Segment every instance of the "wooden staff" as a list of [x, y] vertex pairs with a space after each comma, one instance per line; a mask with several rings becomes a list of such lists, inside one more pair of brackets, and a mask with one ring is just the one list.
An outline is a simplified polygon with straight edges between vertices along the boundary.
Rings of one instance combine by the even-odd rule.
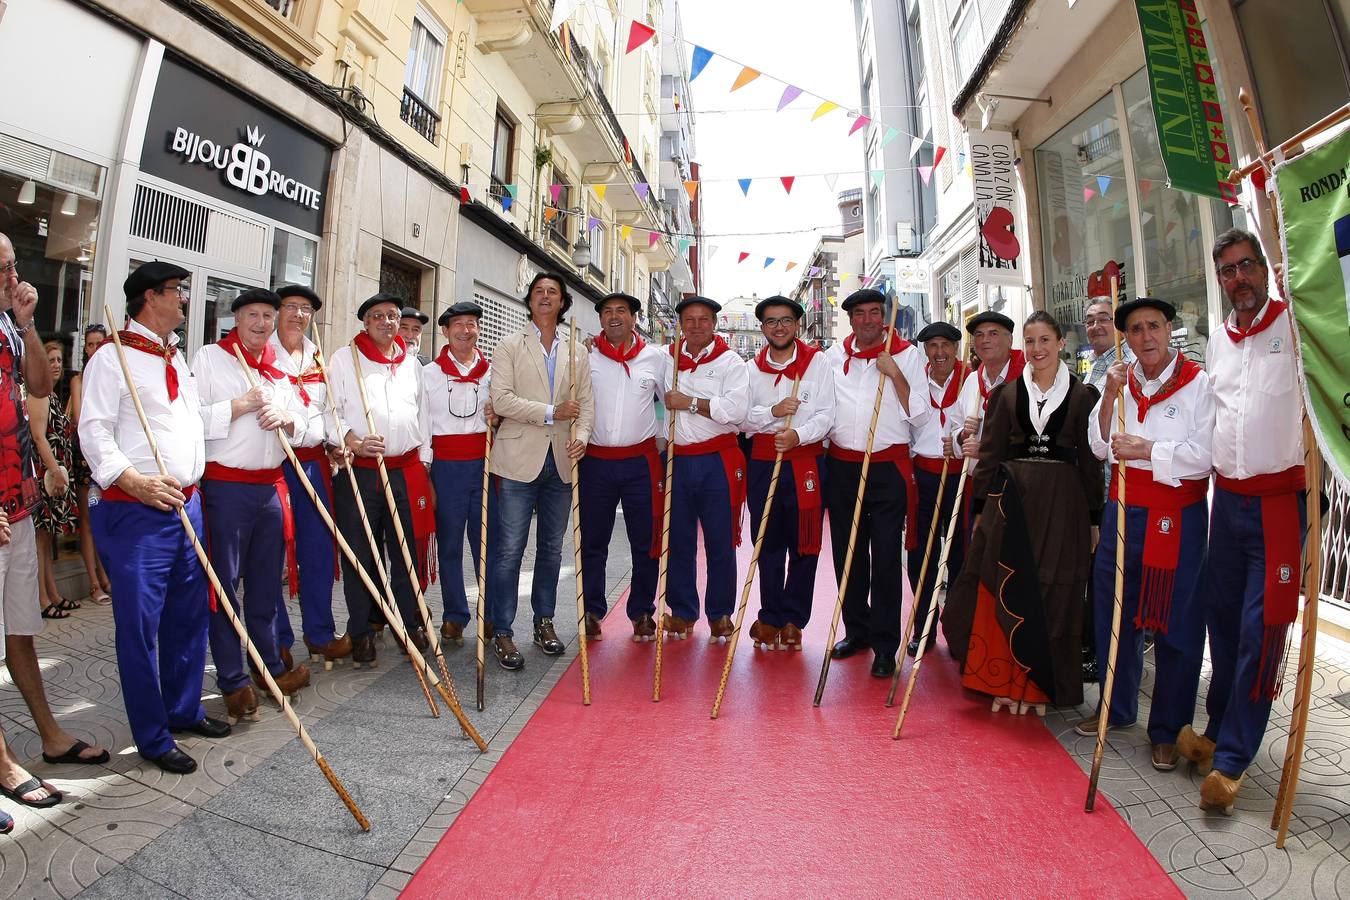
[[[717, 719], [728, 681], [748, 603], [754, 576], [765, 539], [770, 513], [774, 500], [779, 479], [784, 452], [776, 451], [764, 508], [761, 513], [756, 539], [744, 582], [737, 613], [735, 627], [724, 664], [710, 718]], [[796, 401], [802, 376], [798, 374], [794, 379], [789, 398]], [[792, 413], [785, 417], [783, 434], [792, 429]]]
[[[672, 504], [672, 491], [675, 448], [676, 412], [666, 407], [666, 413], [669, 420], [665, 470], [661, 554], [659, 559], [656, 614], [655, 658], [652, 701], [657, 703], [661, 698], [661, 688], [664, 628], [663, 623], [668, 574], [670, 543], [669, 539]], [[674, 341], [674, 368], [672, 374], [671, 392], [678, 389], [681, 342], [679, 315], [675, 318]]]
[[[831, 660], [831, 653], [836, 636], [851, 570], [876, 432], [885, 388], [888, 380], [878, 373], [878, 381], [861, 470], [859, 484], [854, 506], [845, 560], [839, 584], [838, 593], [813, 704], [816, 708], [820, 706], [828, 677]], [[883, 338], [881, 353], [888, 353], [899, 305], [898, 298], [892, 302], [888, 326]]]
[[[431, 693], [423, 666], [419, 667], [409, 650], [411, 643], [407, 639], [403, 620], [393, 593], [390, 577], [384, 566], [382, 551], [374, 537], [352, 466], [349, 462], [344, 464], [359, 517], [362, 523], [375, 567], [381, 581], [387, 603], [373, 584], [368, 573], [351, 551], [347, 553], [348, 558], [391, 626], [396, 638], [408, 653], [409, 661], [417, 675], [433, 717], [439, 718], [439, 710]], [[320, 367], [338, 440], [346, 433], [337, 410], [336, 397], [328, 377], [327, 366], [321, 362]], [[317, 328], [314, 335], [317, 353], [322, 361], [325, 357]], [[335, 524], [329, 524], [341, 548], [345, 542]], [[325, 516], [325, 521], [331, 522], [331, 516]]]
[[[1315, 661], [1315, 650], [1321, 579], [1321, 508], [1322, 460], [1311, 419], [1305, 405], [1302, 421], [1305, 450], [1305, 472], [1312, 500], [1307, 509], [1309, 541], [1305, 538], [1303, 568], [1305, 603], [1291, 724], [1271, 826], [1278, 829], [1276, 847], [1284, 847], [1295, 797], [1304, 749]], [[1259, 154], [1257, 162], [1245, 168], [1248, 173], [1264, 167], [1272, 178], [1262, 132], [1252, 99], [1245, 88], [1239, 88], [1239, 97], [1253, 134]], [[1350, 115], [1350, 104], [1279, 146], [1284, 151], [1332, 126]], [[1299, 370], [1302, 366], [1300, 335], [1290, 310], [1294, 352]], [[1268, 201], [1267, 209], [1274, 235], [1279, 236], [1281, 231], [1276, 204]], [[1273, 241], [1273, 255], [1278, 259], [1284, 243]]]
[[476, 704], [479, 711], [485, 710], [485, 649], [487, 641], [485, 617], [485, 602], [488, 560], [488, 529], [490, 478], [490, 464], [494, 440], [493, 428], [489, 423], [486, 430], [486, 446], [483, 469], [480, 529], [479, 541], [480, 545], [479, 563], [477, 572], [478, 590], [476, 609], [478, 623], [476, 655]]
[[[582, 685], [583, 705], [589, 706], [591, 699], [590, 672], [587, 643], [583, 586], [581, 530], [579, 511], [579, 461], [571, 457], [570, 444], [576, 441], [577, 429], [577, 417], [573, 416], [569, 424], [569, 449], [571, 484], [571, 514], [573, 529], [575, 584], [578, 621], [578, 640]], [[569, 400], [576, 402], [576, 330], [574, 322], [569, 322], [569, 371], [570, 375]]]
[[[934, 544], [948, 473], [949, 460], [944, 456], [936, 500], [916, 587], [920, 595], [924, 589], [926, 576]], [[918, 608], [918, 594], [916, 594], [908, 618], [901, 644], [902, 649], [907, 648], [912, 635]], [[892, 677], [885, 706], [892, 707], [903, 667], [898, 663]], [[935, 576], [934, 588], [929, 598], [930, 610], [936, 606], [937, 580]], [[928, 635], [927, 620], [930, 616], [926, 616], [920, 650]], [[959, 513], [959, 498], [952, 515], [954, 519]], [[916, 652], [915, 667], [919, 665], [919, 657]]]
[[[287, 697], [279, 688], [239, 619], [215, 571], [184, 506], [176, 508], [181, 523], [212, 586], [219, 605], [239, 637], [250, 659], [311, 757], [364, 832], [370, 830], [370, 823], [321, 754], [291, 706]], [[157, 442], [140, 400], [138, 391], [125, 356], [119, 331], [110, 325], [115, 321], [109, 307], [105, 304], [105, 319], [109, 324], [120, 366], [141, 426], [161, 477], [169, 477], [168, 470], [158, 449]]]
[[[1126, 462], [1118, 456], [1116, 466], [1117, 504], [1114, 591], [1111, 638], [1109, 649], [1106, 676], [1100, 696], [1096, 739], [1085, 806], [1087, 812], [1093, 812], [1105, 747], [1119, 645], [1119, 638], [1123, 607], [1124, 585], [1126, 483]], [[1125, 390], [1122, 384], [1116, 399], [1117, 432], [1124, 435], [1127, 431], [1125, 413]], [[1119, 303], [1118, 281], [1114, 276], [1111, 281], [1111, 296], [1113, 319]], [[1114, 331], [1116, 359], [1121, 360], [1121, 333], [1118, 329]]]

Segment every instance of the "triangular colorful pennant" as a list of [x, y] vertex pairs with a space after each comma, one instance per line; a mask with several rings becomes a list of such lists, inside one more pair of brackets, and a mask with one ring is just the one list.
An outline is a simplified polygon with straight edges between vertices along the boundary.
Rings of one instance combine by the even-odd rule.
[[933, 170], [933, 166], [930, 165], [926, 166], [919, 166], [918, 171], [925, 186], [929, 184], [930, 182]]
[[558, 215], [558, 209], [546, 206], [543, 211], [544, 218], [546, 222], [552, 222], [554, 218]]
[[838, 107], [838, 104], [829, 101], [825, 101], [818, 106], [812, 116], [812, 122], [827, 114]]
[[1084, 188], [1083, 194], [1084, 198], [1084, 202], [1090, 201], [1096, 194], [1095, 190], [1089, 187], [1090, 188]]
[[946, 152], [946, 147], [938, 146], [936, 150], [932, 165], [934, 169], [939, 165]]
[[702, 47], [695, 45], [693, 49], [689, 81], [696, 79], [712, 58], [714, 54], [710, 51]]
[[620, 239], [624, 241], [628, 240], [632, 231], [632, 227], [624, 224], [620, 229]]
[[686, 238], [683, 238], [678, 240], [678, 252], [683, 256], [691, 245], [692, 241]]
[[634, 190], [639, 199], [646, 201], [649, 195], [650, 189], [650, 184], [643, 182], [635, 183]]
[[601, 224], [599, 219], [593, 216], [589, 216], [587, 222], [587, 232], [594, 231]]
[[744, 66], [730, 89], [733, 93], [759, 77], [760, 72], [747, 66]]
[[848, 133], [848, 136], [852, 136], [856, 132], [866, 127], [871, 121], [869, 117], [860, 114], [855, 120]]
[[830, 192], [833, 193], [838, 179], [838, 175], [833, 173], [824, 176], [824, 179]]
[[811, 266], [808, 271], [808, 276], [813, 278], [818, 276], [821, 271], [821, 267], [815, 266]]
[[687, 180], [682, 183], [691, 201], [695, 199], [696, 194], [698, 187], [698, 181]]
[[514, 199], [509, 195], [503, 195], [500, 199], [503, 211], [509, 211], [514, 203]]
[[655, 33], [655, 29], [634, 19], [631, 24], [627, 47], [625, 54], [630, 53], [650, 40]]
[[922, 148], [925, 142], [921, 137], [914, 137], [911, 143], [909, 158], [913, 161]]
[[748, 191], [750, 187], [752, 179], [748, 178], [737, 179], [743, 193], [743, 195], [748, 196]]
[[472, 200], [468, 186], [461, 186], [460, 193], [460, 200], [463, 205], [471, 204]]
[[655, 245], [660, 240], [661, 233], [657, 231], [649, 232], [649, 248]]
[[795, 176], [784, 176], [780, 178], [786, 193], [790, 194], [795, 180]]
[[518, 189], [518, 185], [513, 183], [504, 185], [505, 189], [512, 199], [517, 198]]
[[550, 185], [549, 189], [552, 201], [555, 205], [559, 202], [559, 197], [564, 185], [559, 183], [555, 183]]
[[737, 262], [739, 264], [744, 262], [748, 258], [749, 254], [748, 252], [743, 252], [743, 251], [739, 253]]
[[791, 261], [786, 264], [785, 271], [790, 271], [797, 266], [797, 263]]
[[721, 245], [706, 245], [706, 255], [709, 262], [721, 248]]
[[900, 134], [899, 130], [892, 127], [888, 127], [882, 140], [881, 145], [883, 148], [887, 145], [896, 137]]
[[766, 257], [763, 268], [767, 268], [771, 266], [774, 261], [774, 257]]
[[598, 184], [592, 185], [592, 189], [595, 195], [600, 201], [604, 201], [608, 186], [607, 184]]
[[802, 89], [792, 85], [787, 85], [779, 102], [776, 110], [780, 112], [802, 94]]
[[876, 169], [870, 171], [871, 178], [875, 187], [880, 189], [884, 181], [885, 175], [886, 174], [884, 169]]
[[1111, 177], [1106, 175], [1097, 175], [1097, 182], [1100, 195], [1104, 198], [1106, 195], [1111, 182]]
[[554, 5], [550, 28], [550, 32], [555, 32], [572, 13], [577, 5], [579, 0], [557, 0]]
[[1147, 179], [1139, 179], [1139, 186], [1141, 201], [1146, 201], [1148, 198], [1154, 185], [1154, 181]]

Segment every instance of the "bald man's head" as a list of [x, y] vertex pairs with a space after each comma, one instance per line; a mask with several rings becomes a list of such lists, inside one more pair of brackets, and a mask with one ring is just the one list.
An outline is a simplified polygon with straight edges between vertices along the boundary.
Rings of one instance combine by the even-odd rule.
[[18, 288], [19, 281], [13, 245], [7, 235], [0, 233], [0, 309], [9, 309], [13, 302], [14, 291]]

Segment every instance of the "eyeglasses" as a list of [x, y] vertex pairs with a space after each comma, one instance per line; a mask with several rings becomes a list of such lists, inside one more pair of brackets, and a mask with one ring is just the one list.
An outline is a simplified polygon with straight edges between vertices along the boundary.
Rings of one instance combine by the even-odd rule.
[[[479, 385], [472, 385], [472, 403], [466, 402], [471, 397], [467, 390], [463, 390], [464, 385], [452, 382], [448, 386], [448, 411], [453, 417], [461, 419], [471, 419], [476, 417], [478, 413]], [[462, 398], [457, 403], [457, 397]]]
[[1229, 264], [1218, 267], [1217, 272], [1220, 278], [1225, 281], [1231, 281], [1240, 273], [1244, 276], [1250, 276], [1258, 266], [1262, 266], [1261, 262], [1248, 256], [1234, 264]]
[[12, 272], [17, 272], [17, 261], [11, 261], [5, 264], [0, 264], [0, 277], [6, 276]]
[[392, 313], [371, 313], [367, 314], [367, 319], [376, 322], [386, 322], [397, 323], [401, 318], [401, 314], [397, 312]]
[[284, 304], [281, 308], [282, 312], [299, 316], [305, 318], [311, 317], [314, 312], [313, 307], [307, 304]]
[[788, 316], [762, 319], [762, 324], [767, 327], [786, 327], [794, 324], [796, 320], [794, 316]]
[[181, 284], [171, 286], [163, 285], [155, 289], [155, 292], [161, 294], [172, 291], [180, 298], [187, 296], [189, 288]]

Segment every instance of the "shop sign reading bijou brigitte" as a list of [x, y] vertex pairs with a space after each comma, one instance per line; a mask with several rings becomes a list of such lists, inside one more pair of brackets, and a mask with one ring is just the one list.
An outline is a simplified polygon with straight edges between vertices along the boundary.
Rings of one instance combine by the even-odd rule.
[[246, 141], [238, 141], [230, 145], [195, 134], [180, 126], [174, 129], [170, 146], [172, 151], [179, 154], [188, 162], [204, 164], [222, 170], [224, 178], [237, 189], [258, 196], [272, 193], [303, 206], [318, 211], [323, 193], [274, 169], [269, 156], [261, 150], [265, 135], [257, 128], [249, 125], [245, 129]]

